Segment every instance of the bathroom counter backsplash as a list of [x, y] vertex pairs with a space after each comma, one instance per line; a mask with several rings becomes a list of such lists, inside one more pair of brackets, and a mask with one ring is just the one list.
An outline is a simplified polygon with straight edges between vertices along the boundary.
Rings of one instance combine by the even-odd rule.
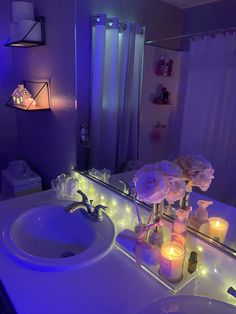
[[[58, 272], [48, 272], [34, 271], [20, 265], [6, 253], [1, 239], [0, 262], [0, 277], [3, 282], [16, 309], [18, 314], [57, 313], [77, 313], [81, 311], [88, 314], [99, 313], [119, 313], [130, 314], [138, 312], [144, 306], [156, 299], [171, 295], [170, 291], [159, 283], [147, 273], [136, 267], [135, 263], [120, 252], [115, 245], [107, 255], [97, 262], [85, 268]], [[181, 290], [178, 294], [185, 294], [202, 295], [218, 299], [236, 305], [236, 300], [226, 292], [230, 285], [236, 288], [236, 279], [233, 275], [236, 265], [236, 260], [228, 256], [193, 236], [190, 240], [192, 244], [198, 251], [199, 263], [203, 264], [200, 275]], [[98, 198], [97, 202], [108, 203], [108, 213], [115, 225], [117, 233], [126, 228], [132, 229], [136, 222], [135, 210], [132, 202], [94, 182], [84, 177], [84, 184], [89, 196]], [[45, 203], [58, 203], [54, 191], [45, 191], [27, 196], [0, 202], [0, 226], [2, 230], [9, 219], [17, 216], [28, 208]], [[142, 215], [148, 214], [143, 210]]]

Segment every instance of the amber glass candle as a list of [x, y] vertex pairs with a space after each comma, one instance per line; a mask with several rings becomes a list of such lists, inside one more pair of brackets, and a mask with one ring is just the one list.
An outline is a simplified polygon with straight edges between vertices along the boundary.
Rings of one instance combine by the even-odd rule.
[[160, 267], [159, 271], [161, 275], [170, 281], [177, 281], [182, 279], [182, 275], [184, 259], [185, 255], [185, 249], [179, 244], [175, 242], [167, 242], [162, 245], [161, 250], [161, 254]]
[[208, 219], [209, 223], [209, 236], [214, 239], [215, 237], [218, 241], [219, 239], [219, 242], [224, 243], [227, 232], [228, 231], [229, 223], [225, 220], [221, 218], [216, 217], [212, 217]]

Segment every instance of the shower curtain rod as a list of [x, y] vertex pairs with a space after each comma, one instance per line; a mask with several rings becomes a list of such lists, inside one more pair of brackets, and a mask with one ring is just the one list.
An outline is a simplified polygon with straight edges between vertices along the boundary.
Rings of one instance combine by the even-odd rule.
[[158, 43], [160, 42], [172, 40], [186, 38], [198, 36], [210, 35], [211, 34], [224, 33], [229, 32], [236, 31], [236, 27], [234, 27], [230, 28], [218, 29], [201, 32], [199, 32], [187, 34], [175, 36], [161, 39], [158, 40], [146, 41], [145, 44]]

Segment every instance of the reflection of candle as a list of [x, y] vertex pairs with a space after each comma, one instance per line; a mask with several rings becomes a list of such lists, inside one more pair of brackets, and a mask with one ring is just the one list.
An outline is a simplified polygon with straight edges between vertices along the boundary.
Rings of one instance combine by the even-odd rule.
[[160, 273], [161, 275], [170, 281], [177, 281], [181, 279], [182, 277], [182, 272], [185, 254], [185, 250], [182, 246], [175, 242], [167, 242], [162, 245], [161, 250]]
[[209, 235], [211, 238], [215, 238], [220, 242], [224, 243], [225, 239], [228, 229], [229, 225], [227, 221], [221, 218], [215, 217], [211, 217], [210, 219], [209, 217], [209, 222], [210, 226], [209, 231]]

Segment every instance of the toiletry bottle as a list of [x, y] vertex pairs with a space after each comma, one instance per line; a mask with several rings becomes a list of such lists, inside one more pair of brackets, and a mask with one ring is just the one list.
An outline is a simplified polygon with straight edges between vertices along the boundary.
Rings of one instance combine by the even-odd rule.
[[202, 226], [204, 230], [205, 229], [204, 225], [208, 223], [208, 215], [207, 208], [208, 206], [213, 204], [213, 202], [212, 201], [202, 200], [197, 201], [198, 207], [196, 210], [194, 214], [190, 219], [190, 225], [197, 230], [199, 230]]
[[177, 242], [184, 247], [186, 243], [187, 229], [189, 219], [189, 215], [192, 209], [190, 205], [188, 208], [188, 210], [180, 209], [176, 210], [175, 215], [175, 220], [174, 220], [172, 228], [170, 237], [171, 241]]
[[188, 263], [188, 272], [192, 274], [192, 273], [196, 271], [197, 267], [197, 253], [194, 251], [192, 251], [189, 258]]
[[197, 208], [195, 213], [195, 217], [201, 224], [206, 223], [208, 219], [208, 215], [207, 208], [208, 206], [213, 204], [213, 202], [212, 201], [200, 200], [196, 203], [198, 204], [198, 208]]

